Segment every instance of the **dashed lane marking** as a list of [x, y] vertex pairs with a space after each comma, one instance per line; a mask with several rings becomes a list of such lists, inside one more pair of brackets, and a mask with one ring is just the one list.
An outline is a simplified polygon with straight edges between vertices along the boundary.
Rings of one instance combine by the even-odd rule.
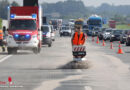
[[9, 55], [5, 57], [1, 59], [0, 58], [0, 63], [1, 63], [6, 60], [12, 56], [14, 55]]

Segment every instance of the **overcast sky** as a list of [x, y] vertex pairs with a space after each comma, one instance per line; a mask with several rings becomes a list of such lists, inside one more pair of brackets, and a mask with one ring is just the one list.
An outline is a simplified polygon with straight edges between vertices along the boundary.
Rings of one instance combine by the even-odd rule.
[[[117, 5], [130, 5], [130, 0], [82, 0], [86, 6], [98, 6], [102, 4], [103, 3], [105, 3]], [[51, 3], [54, 2], [52, 3], [60, 1], [65, 1], [63, 0], [39, 0], [40, 3], [45, 2]], [[23, 0], [8, 0], [11, 1], [16, 1], [20, 3], [22, 3]]]

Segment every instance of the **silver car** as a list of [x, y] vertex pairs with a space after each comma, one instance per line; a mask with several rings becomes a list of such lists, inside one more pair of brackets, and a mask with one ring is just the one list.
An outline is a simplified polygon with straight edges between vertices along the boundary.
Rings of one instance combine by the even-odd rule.
[[105, 40], [109, 40], [110, 38], [112, 29], [106, 29], [103, 34], [103, 39]]

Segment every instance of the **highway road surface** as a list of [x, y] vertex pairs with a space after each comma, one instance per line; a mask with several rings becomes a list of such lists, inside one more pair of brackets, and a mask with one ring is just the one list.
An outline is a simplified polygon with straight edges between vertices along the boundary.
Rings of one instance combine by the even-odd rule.
[[8, 55], [7, 52], [3, 53], [0, 53], [0, 90], [130, 90], [130, 68], [129, 70], [130, 62], [130, 47], [125, 47], [125, 45], [122, 46], [124, 54], [118, 55], [120, 54], [117, 54], [118, 47], [118, 43], [114, 42], [114, 48], [112, 51], [110, 48], [110, 44], [107, 40], [105, 48], [101, 45], [103, 43], [97, 44], [96, 43], [91, 41], [91, 37], [89, 37], [86, 43], [87, 51], [86, 61], [84, 62], [90, 67], [87, 69], [65, 69], [61, 67], [66, 65], [73, 60], [72, 53], [71, 43], [70, 42], [71, 38], [69, 37], [62, 37], [56, 36], [56, 40], [53, 43], [52, 47], [43, 46], [40, 54], [34, 54], [30, 51], [19, 51], [17, 55]]

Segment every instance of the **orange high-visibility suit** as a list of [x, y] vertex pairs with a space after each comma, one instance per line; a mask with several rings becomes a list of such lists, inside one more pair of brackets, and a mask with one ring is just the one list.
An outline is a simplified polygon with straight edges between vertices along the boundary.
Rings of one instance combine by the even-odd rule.
[[78, 35], [78, 31], [77, 33], [76, 31], [72, 39], [72, 45], [84, 45], [86, 38], [85, 34], [82, 32], [81, 31], [80, 35]]

